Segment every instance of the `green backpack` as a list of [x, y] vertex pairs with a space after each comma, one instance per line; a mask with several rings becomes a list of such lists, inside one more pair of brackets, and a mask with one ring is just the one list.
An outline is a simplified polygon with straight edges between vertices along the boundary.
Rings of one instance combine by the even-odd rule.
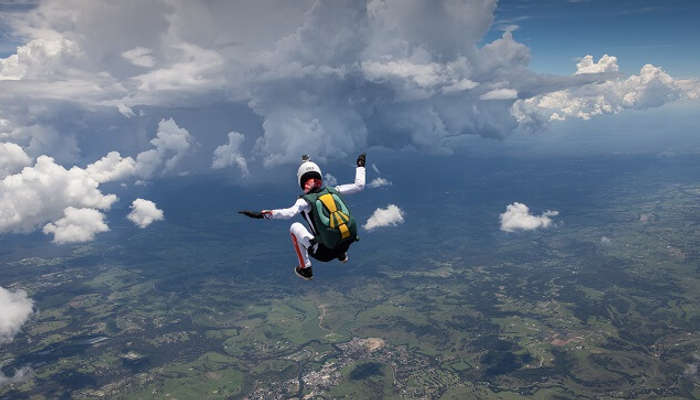
[[335, 249], [346, 243], [359, 240], [357, 233], [357, 226], [353, 217], [352, 217], [339, 192], [333, 188], [325, 187], [318, 192], [305, 194], [301, 197], [310, 205], [310, 217], [316, 231], [318, 242], [330, 249]]

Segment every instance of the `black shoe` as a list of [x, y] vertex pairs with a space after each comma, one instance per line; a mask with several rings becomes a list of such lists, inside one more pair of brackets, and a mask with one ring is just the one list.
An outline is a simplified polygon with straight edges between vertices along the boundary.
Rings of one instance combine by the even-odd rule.
[[303, 279], [307, 280], [311, 280], [313, 276], [312, 269], [309, 265], [309, 267], [302, 268], [298, 266], [296, 266], [294, 271], [296, 275]]
[[345, 252], [337, 258], [341, 263], [346, 263], [349, 259], [347, 252]]

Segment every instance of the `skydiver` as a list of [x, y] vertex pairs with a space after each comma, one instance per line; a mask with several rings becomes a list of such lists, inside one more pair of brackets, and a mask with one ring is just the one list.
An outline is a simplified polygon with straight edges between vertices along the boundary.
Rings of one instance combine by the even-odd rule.
[[337, 259], [344, 264], [349, 260], [347, 252], [353, 242], [358, 240], [356, 223], [343, 200], [342, 195], [357, 193], [364, 189], [366, 174], [366, 155], [363, 153], [358, 156], [354, 183], [339, 185], [332, 187], [324, 186], [321, 169], [305, 155], [297, 172], [297, 181], [304, 193], [290, 208], [256, 211], [240, 211], [238, 212], [252, 218], [261, 219], [289, 219], [300, 213], [308, 225], [309, 229], [297, 221], [290, 226], [291, 239], [300, 264], [294, 267], [295, 274], [304, 280], [311, 280], [313, 275], [309, 255], [319, 261], [326, 262]]

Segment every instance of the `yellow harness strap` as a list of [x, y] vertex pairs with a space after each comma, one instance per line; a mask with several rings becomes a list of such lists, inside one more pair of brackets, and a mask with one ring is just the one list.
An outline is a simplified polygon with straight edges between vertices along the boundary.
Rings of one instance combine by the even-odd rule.
[[328, 210], [330, 214], [330, 227], [334, 229], [337, 228], [340, 230], [342, 239], [346, 239], [350, 236], [350, 232], [346, 224], [349, 220], [349, 217], [341, 211], [337, 209], [337, 206], [331, 194], [325, 194], [319, 197], [319, 199]]

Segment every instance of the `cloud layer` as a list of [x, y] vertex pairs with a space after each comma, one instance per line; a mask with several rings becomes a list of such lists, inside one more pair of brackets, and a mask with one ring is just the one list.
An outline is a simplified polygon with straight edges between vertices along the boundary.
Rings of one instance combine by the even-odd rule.
[[[140, 118], [152, 109], [195, 109], [230, 103], [243, 104], [259, 117], [261, 132], [228, 134], [228, 142], [217, 147], [211, 166], [219, 168], [235, 165], [245, 173], [251, 161], [269, 165], [296, 161], [301, 153], [309, 153], [321, 160], [329, 157], [342, 158], [374, 145], [396, 148], [411, 147], [431, 152], [451, 152], [460, 136], [473, 135], [502, 138], [517, 130], [540, 130], [555, 121], [657, 106], [680, 99], [698, 98], [698, 80], [676, 80], [657, 66], [645, 65], [637, 76], [622, 76], [615, 56], [603, 55], [597, 62], [590, 54], [582, 57], [573, 76], [539, 75], [528, 69], [530, 50], [515, 39], [513, 29], [506, 29], [501, 38], [480, 46], [493, 21], [496, 0], [448, 0], [424, 1], [382, 0], [298, 1], [281, 4], [271, 0], [194, 2], [181, 0], [133, 2], [126, 8], [106, 1], [54, 0], [42, 2], [30, 12], [12, 14], [7, 21], [14, 35], [26, 38], [26, 42], [0, 63], [0, 135], [0, 139], [21, 145], [32, 158], [45, 153], [60, 161], [78, 158], [84, 141], [98, 140], [89, 130], [76, 124], [66, 130], [66, 115], [119, 113], [124, 118], [112, 120], [119, 135], [132, 136]], [[166, 123], [158, 130], [168, 137], [153, 139], [155, 148], [138, 159], [141, 174], [153, 177], [158, 163], [167, 172], [196, 141]], [[239, 147], [244, 140], [252, 145], [252, 155], [245, 155]]]
[[158, 209], [155, 203], [151, 201], [138, 198], [132, 202], [130, 207], [132, 211], [128, 214], [127, 218], [140, 228], [145, 228], [155, 221], [159, 221], [164, 219], [164, 214], [162, 210]]
[[366, 230], [370, 231], [380, 227], [395, 226], [404, 222], [404, 212], [397, 206], [393, 204], [389, 204], [386, 208], [377, 208], [363, 226]]
[[538, 216], [531, 214], [529, 209], [524, 203], [515, 202], [507, 206], [506, 211], [499, 216], [500, 220], [500, 230], [507, 232], [513, 232], [519, 230], [527, 231], [542, 228], [547, 228], [551, 226], [553, 222], [551, 217], [556, 216], [560, 213], [557, 211], [548, 210]]
[[11, 342], [22, 326], [29, 318], [33, 311], [33, 301], [27, 297], [27, 293], [23, 290], [19, 290], [11, 291], [4, 288], [0, 287], [0, 344], [4, 343]]

